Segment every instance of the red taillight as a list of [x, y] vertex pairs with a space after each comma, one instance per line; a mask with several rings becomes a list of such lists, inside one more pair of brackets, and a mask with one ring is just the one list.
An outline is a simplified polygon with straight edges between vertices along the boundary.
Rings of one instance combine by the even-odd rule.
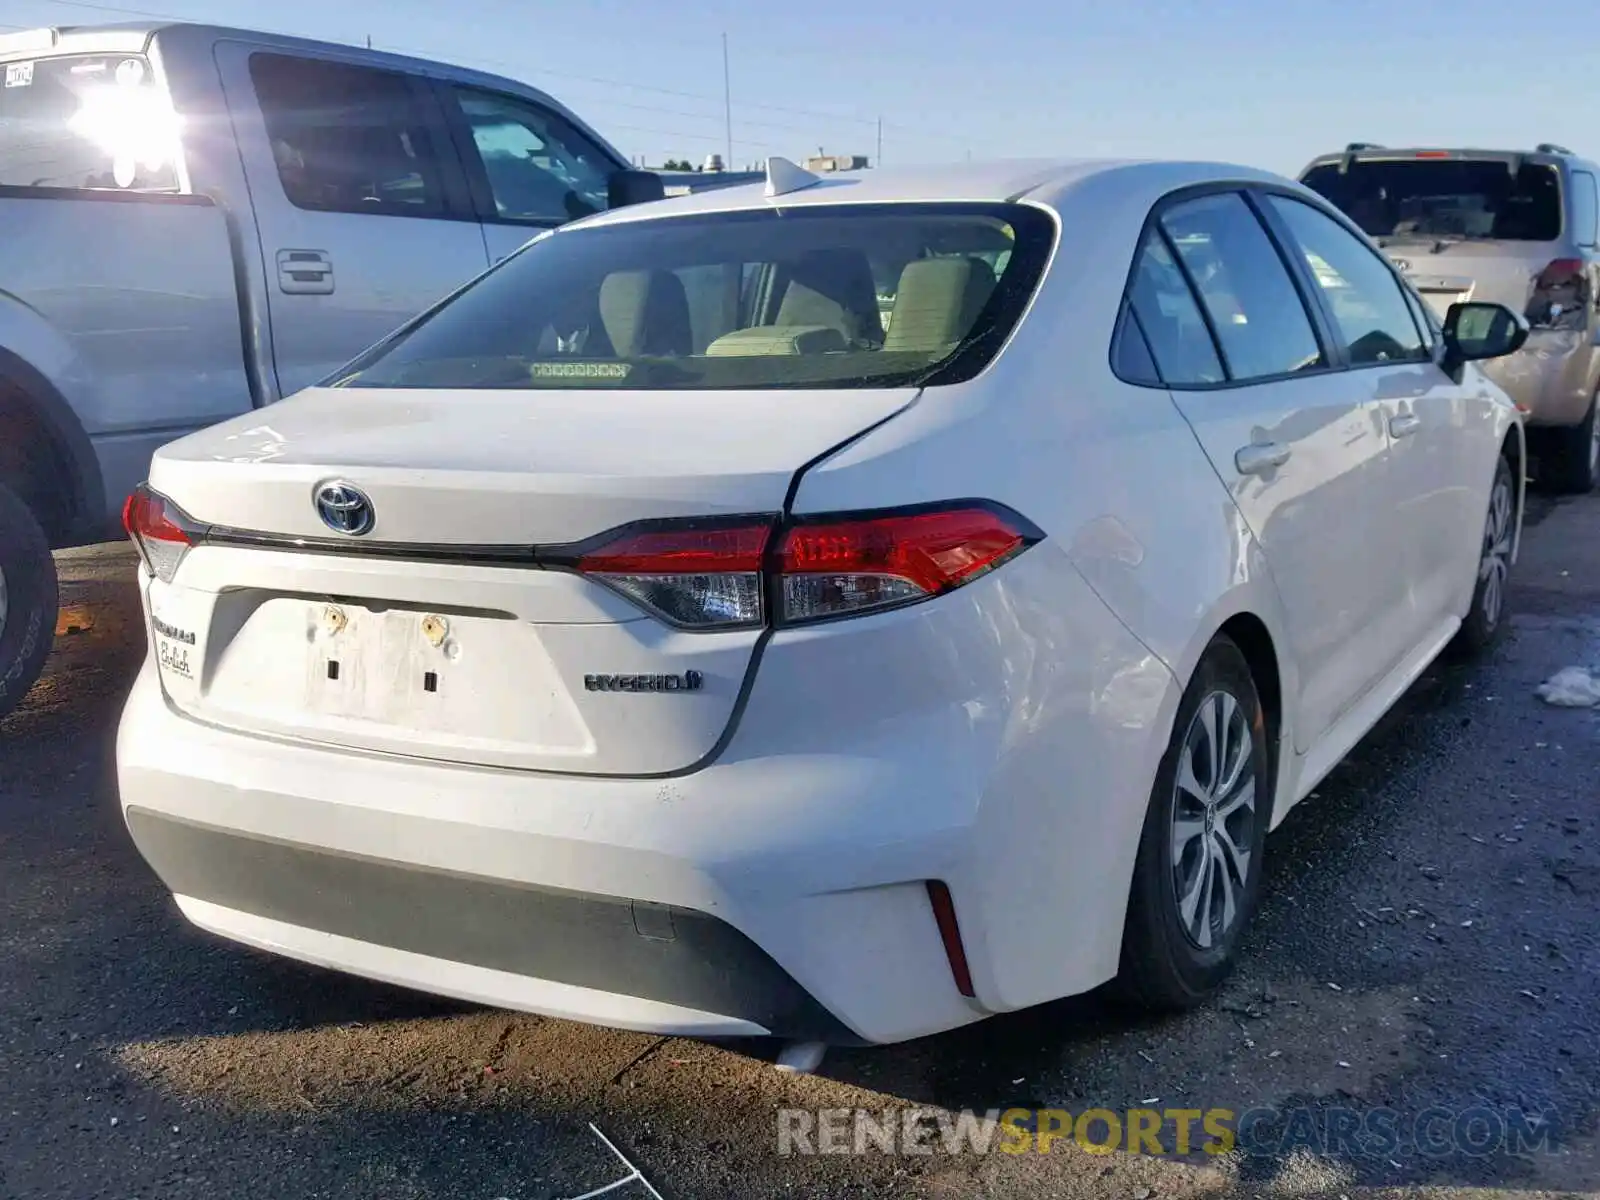
[[1415, 153], [1416, 159], [1442, 159], [1450, 157], [1451, 152], [1443, 150], [1422, 150]]
[[1582, 329], [1586, 327], [1588, 310], [1591, 300], [1587, 265], [1583, 260], [1575, 258], [1560, 258], [1550, 262], [1536, 277], [1525, 313], [1531, 325], [1554, 329]]
[[656, 615], [681, 628], [709, 630], [765, 624], [769, 597], [777, 603], [774, 624], [789, 625], [879, 611], [931, 598], [973, 581], [1042, 537], [1023, 519], [996, 506], [966, 501], [949, 505], [801, 520], [785, 529], [776, 547], [769, 545], [777, 518], [669, 523], [622, 531], [572, 556], [571, 567], [612, 587]]
[[727, 629], [761, 624], [764, 618], [761, 568], [771, 530], [771, 521], [752, 520], [723, 524], [692, 522], [625, 531], [596, 547], [580, 552], [573, 565], [578, 572], [596, 577], [671, 624], [688, 629]]
[[778, 553], [783, 623], [797, 623], [893, 607], [939, 595], [971, 581], [1027, 547], [1035, 539], [1020, 520], [983, 505], [959, 506], [801, 523], [788, 530]]
[[166, 498], [142, 485], [126, 499], [122, 515], [123, 525], [152, 575], [170, 583], [184, 554], [204, 537], [205, 528], [191, 519]]

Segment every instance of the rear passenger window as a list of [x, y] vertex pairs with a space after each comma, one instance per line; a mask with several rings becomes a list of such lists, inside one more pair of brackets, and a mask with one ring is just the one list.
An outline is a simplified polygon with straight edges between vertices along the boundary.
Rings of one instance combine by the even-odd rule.
[[1600, 203], [1595, 176], [1587, 171], [1573, 171], [1572, 176], [1572, 198], [1573, 226], [1578, 244], [1586, 248], [1595, 247], [1600, 236]]
[[[1152, 231], [1146, 238], [1136, 261], [1129, 298], [1163, 382], [1170, 386], [1190, 386], [1220, 383], [1226, 378], [1211, 335], [1194, 296], [1158, 231]], [[1130, 382], [1144, 382], [1125, 372], [1119, 345], [1118, 373]]]
[[1308, 315], [1282, 259], [1248, 203], [1237, 192], [1206, 196], [1175, 205], [1160, 220], [1195, 286], [1217, 333], [1230, 377], [1236, 381], [1282, 375], [1327, 365]]
[[281, 55], [257, 54], [250, 58], [251, 76], [267, 128], [277, 171], [289, 202], [302, 209], [383, 215], [436, 216], [445, 213], [438, 159], [411, 80], [403, 74]]
[[1298, 200], [1272, 194], [1265, 200], [1283, 219], [1331, 311], [1352, 366], [1423, 360], [1430, 356], [1400, 282], [1380, 256], [1327, 215]]

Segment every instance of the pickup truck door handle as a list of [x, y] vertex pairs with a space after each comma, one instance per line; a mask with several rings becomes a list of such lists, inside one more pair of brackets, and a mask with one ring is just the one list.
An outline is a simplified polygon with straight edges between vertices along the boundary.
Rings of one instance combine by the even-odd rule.
[[1287, 462], [1291, 454], [1291, 447], [1276, 443], [1253, 443], [1239, 449], [1235, 456], [1235, 465], [1240, 474], [1253, 475], [1265, 474]]
[[1390, 418], [1388, 425], [1389, 432], [1392, 437], [1401, 438], [1412, 435], [1420, 428], [1422, 423], [1421, 418], [1413, 414], [1400, 414]]
[[276, 252], [279, 289], [286, 294], [332, 294], [335, 289], [333, 265], [328, 253], [317, 250], [283, 249]]

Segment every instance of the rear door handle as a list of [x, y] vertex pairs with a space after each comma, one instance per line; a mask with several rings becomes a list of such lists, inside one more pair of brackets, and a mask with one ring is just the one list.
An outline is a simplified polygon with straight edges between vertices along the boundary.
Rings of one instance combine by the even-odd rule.
[[276, 252], [276, 261], [280, 290], [286, 294], [331, 294], [335, 291], [334, 269], [328, 253], [317, 250], [283, 249]]
[[1236, 451], [1235, 460], [1236, 469], [1242, 474], [1251, 475], [1265, 474], [1285, 464], [1290, 459], [1291, 447], [1276, 443], [1252, 443]]
[[1420, 428], [1422, 423], [1421, 418], [1413, 414], [1400, 414], [1390, 418], [1388, 425], [1389, 432], [1392, 437], [1401, 438], [1412, 435]]

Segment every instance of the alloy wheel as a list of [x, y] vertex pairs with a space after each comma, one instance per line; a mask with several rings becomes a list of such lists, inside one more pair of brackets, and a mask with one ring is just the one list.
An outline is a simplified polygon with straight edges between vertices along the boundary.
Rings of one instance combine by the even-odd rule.
[[1257, 812], [1253, 731], [1246, 710], [1231, 693], [1216, 690], [1202, 700], [1181, 745], [1170, 832], [1174, 891], [1180, 924], [1188, 938], [1205, 951], [1221, 945], [1238, 924], [1251, 868]]
[[1502, 478], [1497, 480], [1492, 492], [1486, 522], [1479, 573], [1482, 616], [1491, 630], [1499, 621], [1504, 605], [1511, 547], [1512, 505], [1509, 482]]

